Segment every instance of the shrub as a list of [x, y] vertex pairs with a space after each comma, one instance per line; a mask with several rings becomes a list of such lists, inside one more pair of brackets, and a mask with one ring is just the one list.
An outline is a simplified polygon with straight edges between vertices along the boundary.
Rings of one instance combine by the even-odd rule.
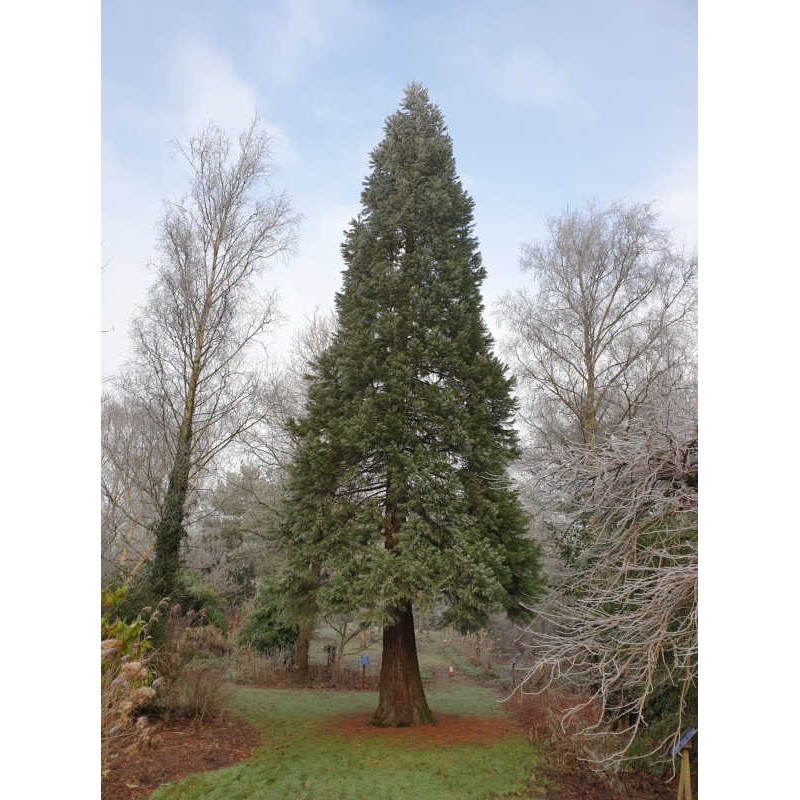
[[210, 588], [202, 584], [194, 574], [189, 572], [182, 572], [179, 577], [179, 582], [173, 601], [179, 603], [185, 613], [193, 612], [202, 617], [205, 622], [216, 627], [223, 633], [227, 633], [227, 620], [223, 600]]
[[177, 643], [177, 648], [186, 659], [196, 656], [221, 656], [227, 654], [230, 649], [226, 638], [218, 627], [211, 625], [201, 625], [186, 628]]
[[[662, 742], [670, 737], [674, 729], [675, 708], [686, 707], [689, 711], [681, 727], [682, 731], [698, 725], [697, 712], [698, 699], [696, 686], [690, 687], [686, 698], [682, 698], [680, 687], [667, 685], [660, 688], [651, 695], [644, 707], [644, 713], [647, 723], [634, 740], [627, 755], [632, 768], [661, 774], [664, 765], [658, 762], [653, 764], [650, 756], [653, 751], [658, 750]], [[698, 740], [694, 738], [690, 752], [692, 766], [691, 770], [694, 775], [697, 771], [697, 751]]]
[[[213, 625], [223, 632], [227, 632], [227, 620], [223, 602], [213, 590], [202, 584], [193, 573], [186, 571], [180, 572], [173, 595], [169, 598], [162, 598], [154, 594], [152, 587], [152, 565], [144, 564], [142, 568], [129, 579], [113, 610], [114, 618], [130, 623], [140, 618], [147, 618], [154, 609], [167, 603], [174, 607], [177, 603], [182, 613], [196, 615], [197, 619], [194, 624], [208, 624]], [[161, 619], [158, 623], [150, 626], [150, 637], [157, 646], [164, 644], [167, 634], [165, 620]], [[112, 589], [107, 591], [109, 595], [118, 590]]]
[[298, 627], [290, 620], [282, 594], [274, 584], [264, 583], [259, 588], [254, 609], [245, 620], [238, 634], [237, 641], [241, 646], [248, 647], [262, 654], [267, 655], [294, 647], [298, 634]]
[[101, 764], [104, 770], [107, 764], [110, 744], [126, 739], [133, 746], [149, 744], [154, 737], [154, 730], [143, 715], [151, 706], [156, 697], [156, 691], [152, 686], [155, 676], [152, 666], [152, 642], [149, 631], [161, 612], [159, 608], [146, 619], [139, 616], [129, 623], [117, 615], [118, 608], [126, 600], [127, 586], [109, 588], [102, 592], [102, 607], [105, 612], [101, 618]]
[[[143, 564], [140, 570], [129, 576], [122, 587], [113, 587], [103, 591], [104, 610], [111, 620], [123, 620], [128, 623], [134, 623], [137, 619], [148, 618], [153, 611], [158, 607], [161, 599], [155, 596], [151, 589], [150, 568], [148, 564]], [[157, 624], [150, 626], [151, 639]]]
[[203, 663], [194, 661], [182, 666], [165, 694], [165, 701], [161, 705], [170, 713], [178, 713], [201, 721], [218, 716], [225, 707], [226, 695], [220, 670]]

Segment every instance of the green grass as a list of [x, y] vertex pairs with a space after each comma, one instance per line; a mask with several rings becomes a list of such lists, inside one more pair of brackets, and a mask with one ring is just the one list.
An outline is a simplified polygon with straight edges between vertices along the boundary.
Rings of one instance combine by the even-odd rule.
[[[246, 763], [213, 772], [191, 776], [181, 782], [162, 787], [152, 794], [153, 800], [252, 800], [274, 798], [289, 800], [389, 800], [396, 797], [405, 800], [480, 800], [484, 798], [530, 798], [535, 788], [544, 785], [542, 756], [522, 735], [509, 735], [487, 744], [409, 745], [408, 741], [366, 734], [347, 739], [328, 724], [332, 716], [373, 711], [378, 701], [375, 693], [237, 688], [233, 697], [233, 709], [262, 732], [263, 742]], [[434, 714], [501, 715], [505, 713], [490, 690], [459, 682], [425, 690]]]

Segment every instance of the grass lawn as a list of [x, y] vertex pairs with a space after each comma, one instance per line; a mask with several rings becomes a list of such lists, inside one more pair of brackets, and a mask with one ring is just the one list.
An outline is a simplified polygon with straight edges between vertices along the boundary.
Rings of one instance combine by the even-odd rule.
[[388, 800], [395, 797], [404, 800], [469, 800], [536, 797], [544, 785], [543, 758], [508, 717], [490, 690], [459, 682], [426, 688], [429, 704], [441, 724], [403, 729], [375, 729], [366, 724], [377, 703], [377, 693], [312, 690], [301, 691], [236, 688], [232, 708], [262, 732], [263, 742], [246, 762], [233, 767], [194, 776], [154, 791], [152, 800], [238, 800], [264, 798], [323, 800]]

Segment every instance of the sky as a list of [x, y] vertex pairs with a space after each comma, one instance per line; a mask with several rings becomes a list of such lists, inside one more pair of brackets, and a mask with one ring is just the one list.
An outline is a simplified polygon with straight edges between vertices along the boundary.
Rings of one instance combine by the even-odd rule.
[[288, 259], [273, 263], [262, 284], [278, 290], [284, 320], [269, 341], [276, 360], [315, 309], [328, 310], [341, 283], [340, 245], [344, 229], [359, 210], [361, 183], [369, 171], [369, 154], [382, 138], [384, 119], [398, 108], [406, 85], [419, 80], [442, 111], [452, 138], [458, 173], [475, 201], [475, 228], [488, 275], [483, 288], [487, 323], [497, 332], [493, 306], [500, 294], [527, 281], [518, 264], [520, 245], [544, 237], [546, 217], [588, 201], [653, 201], [677, 243], [691, 251], [697, 243], [697, 6], [693, 1], [667, 0], [455, 2], [378, 2], [374, 0], [197, 1], [103, 0], [101, 18], [101, 279], [102, 377], [113, 375], [129, 355], [128, 324], [153, 278], [148, 266], [154, 254], [155, 228], [166, 198], [177, 198], [188, 188], [189, 176], [174, 147], [212, 120], [234, 135], [257, 114], [273, 141], [273, 188], [287, 191], [302, 218], [297, 251]]

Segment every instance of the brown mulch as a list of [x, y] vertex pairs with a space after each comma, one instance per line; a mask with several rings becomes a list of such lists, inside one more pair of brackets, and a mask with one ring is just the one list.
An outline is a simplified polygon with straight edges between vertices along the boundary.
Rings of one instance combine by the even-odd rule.
[[241, 720], [230, 716], [221, 716], [214, 719], [205, 719], [201, 725], [190, 719], [176, 719], [160, 726], [155, 741], [147, 748], [130, 748], [125, 744], [111, 745], [108, 769], [101, 782], [102, 800], [135, 800], [146, 797], [158, 786], [178, 780], [192, 773], [209, 771], [238, 763], [246, 759], [254, 747], [260, 743], [260, 735], [253, 727]]
[[521, 734], [522, 730], [517, 722], [504, 715], [485, 717], [454, 715], [435, 713], [436, 725], [417, 725], [410, 727], [376, 727], [369, 724], [370, 717], [361, 714], [338, 716], [331, 720], [328, 728], [332, 733], [350, 738], [369, 737], [402, 742], [403, 746], [414, 747], [469, 743], [474, 744], [491, 743], [502, 737]]

